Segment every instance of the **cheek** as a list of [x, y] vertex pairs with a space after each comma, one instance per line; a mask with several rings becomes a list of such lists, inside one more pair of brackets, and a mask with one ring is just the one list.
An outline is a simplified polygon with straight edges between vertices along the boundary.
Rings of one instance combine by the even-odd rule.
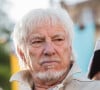
[[71, 55], [71, 51], [72, 53], [71, 47], [66, 45], [63, 45], [60, 50], [61, 53], [64, 58], [72, 56]]
[[42, 52], [42, 48], [29, 48], [29, 56], [31, 59], [31, 65], [30, 63], [31, 68], [35, 70], [35, 71], [39, 71], [38, 70], [40, 67], [39, 62], [41, 59]]
[[37, 48], [29, 48], [29, 55], [33, 58], [38, 59], [40, 57], [41, 53], [41, 49]]
[[62, 60], [63, 60], [62, 64], [66, 66], [70, 65], [71, 52], [72, 52], [70, 47], [64, 46], [63, 45], [63, 49], [61, 51]]
[[38, 66], [38, 63], [40, 59], [40, 51], [35, 49], [30, 49], [29, 52], [29, 56], [31, 60], [31, 67]]

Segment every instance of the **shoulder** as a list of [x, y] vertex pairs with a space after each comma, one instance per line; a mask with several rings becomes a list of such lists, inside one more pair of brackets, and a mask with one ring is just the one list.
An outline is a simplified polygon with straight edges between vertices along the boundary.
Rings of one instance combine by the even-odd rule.
[[32, 83], [32, 78], [30, 74], [29, 70], [24, 70], [20, 71], [16, 73], [13, 75], [12, 76], [10, 79], [11, 83], [12, 81], [16, 81], [19, 82], [18, 87], [19, 85], [19, 90], [31, 90], [31, 86], [33, 82]]
[[70, 82], [66, 81], [66, 83], [64, 84], [65, 90], [100, 90], [100, 81], [94, 81], [83, 77], [81, 78], [74, 78], [69, 81]]
[[98, 80], [91, 80], [87, 78], [82, 78], [84, 77], [80, 78], [74, 78], [72, 81], [72, 83], [74, 83], [81, 88], [82, 86], [83, 89], [81, 90], [100, 90], [100, 81]]

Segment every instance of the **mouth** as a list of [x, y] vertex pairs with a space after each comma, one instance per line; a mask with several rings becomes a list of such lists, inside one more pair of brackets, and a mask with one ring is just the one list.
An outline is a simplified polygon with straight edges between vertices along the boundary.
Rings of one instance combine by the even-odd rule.
[[59, 63], [59, 61], [53, 61], [55, 60], [51, 61], [53, 60], [49, 60], [47, 61], [42, 61], [41, 64], [43, 66], [51, 66]]

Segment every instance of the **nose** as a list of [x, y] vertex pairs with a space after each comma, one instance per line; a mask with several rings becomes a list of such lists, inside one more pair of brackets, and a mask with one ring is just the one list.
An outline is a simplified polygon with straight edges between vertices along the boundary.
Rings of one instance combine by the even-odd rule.
[[46, 56], [50, 56], [55, 55], [55, 50], [53, 44], [49, 42], [47, 42], [44, 47], [44, 55]]

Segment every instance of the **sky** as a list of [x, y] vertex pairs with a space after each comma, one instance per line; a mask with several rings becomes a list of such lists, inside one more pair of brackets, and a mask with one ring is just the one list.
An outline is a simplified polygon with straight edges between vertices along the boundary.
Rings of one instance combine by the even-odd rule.
[[71, 5], [74, 4], [81, 2], [88, 1], [86, 0], [65, 0], [67, 3]]
[[12, 4], [12, 6], [9, 14], [12, 20], [16, 22], [17, 21], [26, 13], [30, 10], [32, 9], [39, 8], [45, 8], [49, 7], [49, 0], [10, 0]]

